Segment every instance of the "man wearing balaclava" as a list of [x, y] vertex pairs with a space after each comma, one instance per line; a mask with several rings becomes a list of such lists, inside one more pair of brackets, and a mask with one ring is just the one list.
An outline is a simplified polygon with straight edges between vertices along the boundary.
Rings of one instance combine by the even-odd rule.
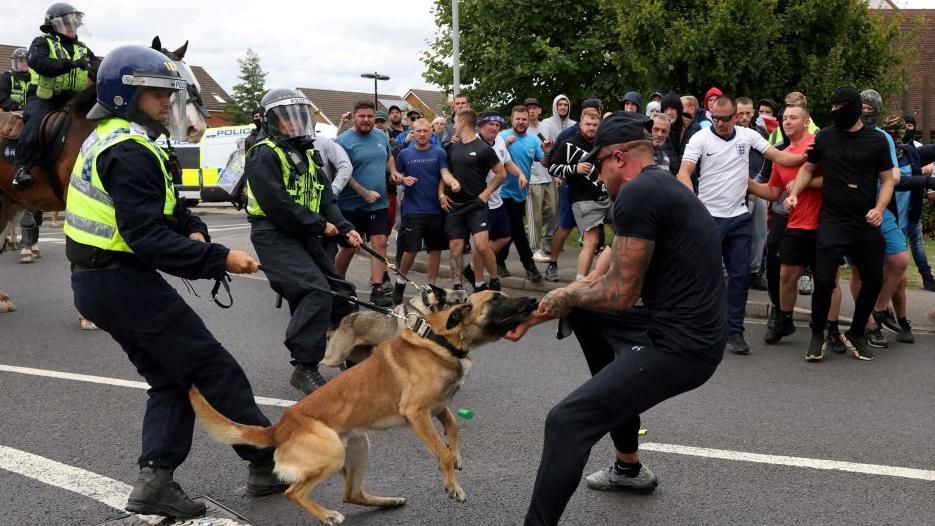
[[825, 326], [840, 258], [846, 256], [859, 271], [862, 281], [856, 300], [851, 328], [844, 333], [848, 350], [859, 360], [873, 360], [874, 356], [865, 336], [866, 325], [883, 282], [884, 240], [879, 228], [882, 223], [884, 210], [892, 197], [895, 182], [893, 173], [894, 163], [885, 135], [861, 122], [862, 105], [860, 93], [853, 87], [841, 87], [831, 97], [833, 125], [820, 131], [785, 203], [790, 210], [797, 205], [799, 194], [809, 185], [819, 167], [823, 173], [822, 204], [817, 231], [815, 276], [811, 320], [812, 336], [806, 356], [812, 361], [821, 360]]

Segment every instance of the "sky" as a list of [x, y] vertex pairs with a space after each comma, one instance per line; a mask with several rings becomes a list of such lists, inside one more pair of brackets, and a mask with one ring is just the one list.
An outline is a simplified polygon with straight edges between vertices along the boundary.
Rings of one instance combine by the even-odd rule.
[[[426, 50], [436, 31], [431, 10], [433, 0], [265, 0], [197, 1], [193, 0], [67, 0], [86, 14], [87, 32], [79, 31], [79, 36], [95, 53], [102, 54], [118, 46], [128, 44], [148, 44], [158, 34], [166, 48], [173, 49], [190, 39], [186, 61], [192, 65], [202, 66], [229, 92], [238, 81], [239, 67], [236, 61], [250, 48], [258, 53], [263, 69], [268, 73], [267, 87], [299, 87], [371, 92], [374, 81], [361, 78], [360, 73], [375, 71], [390, 76], [391, 80], [380, 83], [380, 93], [403, 95], [409, 89], [436, 89], [424, 81], [420, 52]], [[0, 43], [26, 46], [39, 34], [38, 27], [51, 0], [0, 0]], [[935, 0], [895, 0], [903, 8], [935, 8]]]
[[[84, 13], [87, 28], [79, 28], [79, 38], [95, 53], [102, 54], [121, 45], [132, 44], [150, 45], [154, 35], [160, 35], [165, 48], [174, 49], [189, 39], [186, 63], [203, 67], [229, 92], [238, 81], [239, 67], [236, 61], [250, 48], [258, 53], [263, 69], [268, 73], [266, 87], [300, 87], [372, 92], [373, 81], [359, 77], [362, 72], [376, 72], [391, 76], [389, 81], [380, 81], [380, 93], [403, 95], [409, 89], [436, 89], [422, 79], [421, 51], [426, 50], [435, 32], [431, 0], [404, 0], [396, 2], [373, 0], [268, 0], [264, 1], [132, 0], [66, 0]], [[45, 11], [52, 1], [0, 0], [0, 43], [26, 46], [38, 35]]]

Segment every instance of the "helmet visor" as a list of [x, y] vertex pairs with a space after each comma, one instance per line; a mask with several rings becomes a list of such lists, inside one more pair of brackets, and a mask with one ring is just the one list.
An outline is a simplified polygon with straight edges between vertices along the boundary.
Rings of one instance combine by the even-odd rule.
[[[53, 28], [57, 33], [68, 36], [77, 35], [78, 28], [84, 26], [83, 20], [84, 14], [79, 12], [74, 12], [50, 19], [51, 24]], [[89, 34], [86, 28], [82, 33]]]
[[14, 72], [25, 73], [29, 71], [28, 62], [27, 58], [24, 56], [18, 56], [12, 59], [12, 69]]
[[309, 110], [310, 106], [306, 103], [292, 103], [288, 101], [282, 101], [288, 104], [276, 105], [268, 109], [266, 113], [269, 133], [283, 138], [310, 137], [315, 138], [314, 123]]

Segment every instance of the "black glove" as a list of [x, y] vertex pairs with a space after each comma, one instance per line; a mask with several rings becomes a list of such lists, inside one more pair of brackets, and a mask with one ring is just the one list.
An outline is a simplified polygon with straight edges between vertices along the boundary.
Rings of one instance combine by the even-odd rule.
[[90, 67], [90, 60], [87, 56], [83, 56], [79, 58], [71, 61], [74, 68], [79, 68], [87, 71]]

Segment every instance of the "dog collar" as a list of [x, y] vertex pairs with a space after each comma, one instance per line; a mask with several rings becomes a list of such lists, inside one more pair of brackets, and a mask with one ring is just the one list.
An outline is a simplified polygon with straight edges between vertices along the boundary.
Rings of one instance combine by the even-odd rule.
[[435, 333], [428, 322], [423, 318], [415, 313], [409, 313], [405, 319], [405, 323], [406, 327], [414, 332], [420, 337], [428, 340], [439, 345], [444, 348], [455, 357], [459, 359], [465, 359], [469, 352], [455, 346], [446, 338]]

